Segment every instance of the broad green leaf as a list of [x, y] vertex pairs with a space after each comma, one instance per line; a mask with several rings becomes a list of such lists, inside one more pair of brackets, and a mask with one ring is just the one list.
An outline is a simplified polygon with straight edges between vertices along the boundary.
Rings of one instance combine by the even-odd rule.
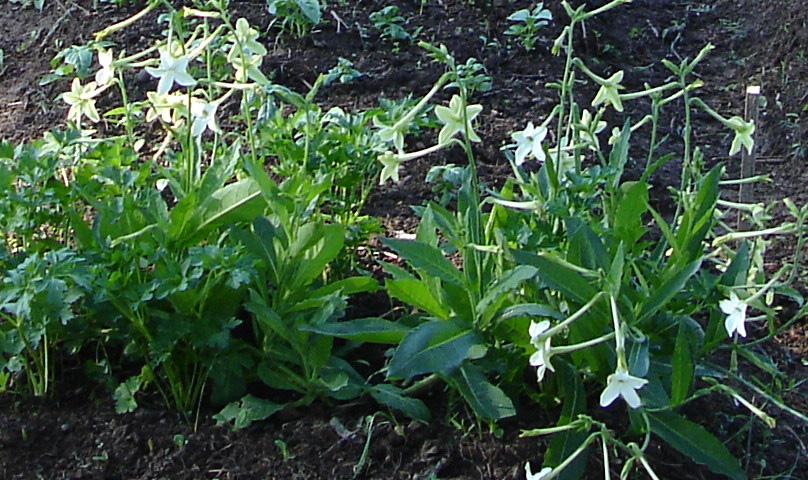
[[512, 402], [502, 390], [491, 383], [479, 369], [466, 361], [449, 377], [466, 401], [472, 408], [477, 416], [484, 419], [497, 420], [513, 416], [516, 412]]
[[310, 292], [309, 297], [318, 297], [325, 296], [338, 291], [341, 291], [343, 295], [349, 295], [362, 292], [374, 292], [379, 289], [379, 285], [377, 281], [370, 277], [360, 277], [351, 277], [336, 281]]
[[455, 316], [464, 320], [466, 324], [471, 325], [475, 318], [475, 316], [472, 304], [472, 300], [469, 295], [469, 291], [465, 287], [448, 282], [444, 282], [441, 286], [444, 295], [442, 299], [445, 303], [445, 306], [451, 310]]
[[399, 411], [411, 418], [425, 423], [429, 421], [431, 414], [427, 406], [421, 400], [409, 397], [405, 395], [403, 390], [397, 388], [389, 384], [381, 384], [369, 388], [370, 395], [379, 403]]
[[411, 329], [399, 323], [393, 322], [375, 317], [340, 322], [326, 323], [318, 325], [309, 325], [301, 327], [301, 330], [308, 331], [324, 335], [329, 335], [345, 339], [361, 342], [371, 343], [394, 344], [399, 344]]
[[615, 191], [618, 187], [626, 164], [628, 160], [631, 134], [631, 124], [629, 120], [626, 120], [619, 139], [610, 152], [609, 157], [609, 165], [613, 171], [610, 179], [611, 189]]
[[238, 401], [232, 402], [226, 406], [217, 414], [213, 416], [219, 425], [226, 423], [232, 424], [232, 429], [237, 430], [246, 427], [256, 421], [263, 420], [284, 408], [284, 404], [277, 404], [248, 394]]
[[458, 285], [465, 285], [463, 275], [444, 255], [439, 249], [424, 243], [416, 241], [408, 241], [388, 238], [382, 240], [382, 243], [396, 251], [416, 269], [420, 270], [433, 277], [437, 277], [445, 281], [454, 283]]
[[520, 316], [543, 317], [553, 318], [558, 320], [562, 320], [566, 317], [551, 306], [539, 304], [531, 303], [529, 304], [520, 304], [511, 306], [502, 310], [499, 316], [499, 320], [506, 320], [511, 318]]
[[431, 373], [441, 373], [448, 374], [457, 368], [467, 356], [471, 346], [480, 342], [476, 334], [472, 330], [462, 329], [450, 321], [432, 321], [419, 326], [407, 334], [396, 350], [388, 366], [388, 377], [399, 377], [408, 379], [420, 374]]
[[312, 24], [315, 25], [319, 24], [321, 19], [321, 15], [320, 4], [318, 0], [297, 0], [297, 4], [301, 11]]
[[647, 229], [645, 228], [642, 216], [648, 209], [648, 185], [644, 182], [625, 182], [622, 187], [624, 193], [620, 199], [616, 211], [613, 222], [614, 231], [619, 239], [627, 246], [634, 246], [639, 239], [644, 235]]
[[661, 308], [678, 293], [682, 291], [686, 283], [699, 269], [701, 265], [701, 259], [697, 259], [677, 272], [674, 276], [658, 287], [654, 289], [647, 301], [643, 305], [640, 314], [637, 321], [642, 322], [647, 319]]
[[569, 245], [566, 257], [567, 261], [575, 265], [578, 265], [591, 270], [596, 270], [601, 269], [605, 270], [609, 268], [608, 260], [609, 256], [600, 239], [585, 222], [575, 217], [571, 217], [565, 220], [569, 242]]
[[582, 304], [587, 302], [599, 292], [578, 272], [546, 256], [541, 256], [530, 252], [515, 250], [512, 252], [515, 259], [519, 264], [526, 265], [532, 265], [538, 269], [537, 274], [549, 287], [560, 291], [566, 296]]
[[672, 412], [647, 412], [651, 431], [659, 436], [666, 442], [682, 453], [688, 456], [698, 463], [705, 465], [714, 473], [726, 476], [735, 480], [744, 480], [746, 476], [737, 459], [733, 457], [723, 444], [704, 428]]
[[747, 282], [747, 273], [750, 261], [749, 256], [749, 243], [745, 241], [741, 243], [741, 244], [728, 267], [721, 277], [720, 281], [721, 285], [730, 286], [745, 285]]
[[115, 411], [120, 414], [132, 412], [137, 409], [138, 405], [134, 395], [139, 391], [142, 383], [140, 376], [132, 376], [118, 386], [113, 393], [113, 398], [115, 401]]
[[306, 252], [306, 258], [300, 261], [294, 280], [295, 285], [305, 285], [307, 284], [322, 274], [326, 267], [339, 253], [343, 247], [345, 236], [345, 228], [340, 225], [333, 224], [320, 227], [320, 239], [310, 250]]
[[684, 401], [688, 394], [693, 377], [693, 361], [689, 344], [689, 333], [686, 325], [685, 320], [681, 320], [679, 325], [671, 366], [672, 370], [671, 377], [671, 401], [673, 405], [677, 405]]
[[401, 279], [399, 280], [386, 280], [385, 287], [390, 296], [398, 299], [409, 305], [416, 307], [432, 315], [441, 319], [449, 319], [449, 312], [433, 295], [428, 286], [419, 280], [411, 279]]
[[477, 313], [484, 323], [492, 319], [504, 300], [504, 296], [521, 285], [522, 282], [535, 276], [537, 272], [537, 268], [527, 265], [519, 265], [507, 271], [495, 279], [494, 282], [485, 289], [485, 294], [476, 307]]

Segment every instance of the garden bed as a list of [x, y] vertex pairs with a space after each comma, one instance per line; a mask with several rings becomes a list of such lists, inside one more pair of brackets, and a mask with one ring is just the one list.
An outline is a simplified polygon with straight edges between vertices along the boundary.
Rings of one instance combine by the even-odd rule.
[[[367, 395], [346, 402], [318, 399], [313, 405], [283, 408], [268, 419], [235, 432], [211, 419], [222, 407], [205, 404], [191, 419], [167, 410], [155, 390], [142, 394], [133, 413], [117, 414], [111, 386], [93, 381], [82, 362], [91, 356], [84, 349], [82, 359], [61, 358], [52, 398], [43, 399], [0, 393], [0, 477], [7, 479], [49, 478], [158, 479], [340, 479], [344, 478], [477, 479], [524, 478], [525, 461], [539, 466], [548, 442], [543, 438], [519, 438], [520, 430], [554, 425], [559, 409], [531, 408], [529, 397], [517, 398], [517, 415], [491, 424], [479, 420], [450, 388], [436, 387], [419, 396], [432, 413], [432, 422], [421, 424], [380, 405]], [[262, 0], [230, 1], [233, 18], [245, 17], [259, 31], [267, 52], [261, 70], [271, 81], [303, 95], [342, 58], [349, 60], [358, 77], [323, 87], [316, 98], [319, 106], [353, 111], [379, 107], [379, 99], [421, 98], [444, 71], [416, 45], [418, 39], [445, 45], [458, 61], [474, 56], [490, 78], [490, 88], [479, 88], [470, 101], [482, 105], [473, 151], [481, 184], [493, 190], [501, 188], [513, 169], [500, 147], [513, 143], [511, 133], [548, 116], [558, 95], [545, 85], [564, 76], [564, 57], [549, 53], [568, 17], [558, 2], [546, 2], [554, 21], [539, 31], [534, 50], [526, 51], [516, 38], [504, 33], [514, 22], [507, 19], [514, 11], [535, 6], [525, 1], [360, 2], [329, 3], [318, 26], [305, 36], [279, 35]], [[626, 92], [666, 83], [672, 73], [659, 63], [664, 57], [675, 63], [695, 57], [708, 42], [716, 47], [698, 67], [696, 76], [705, 82], [699, 96], [726, 115], [742, 115], [745, 87], [752, 83], [761, 84], [766, 99], [757, 128], [758, 173], [770, 173], [772, 182], [756, 186], [755, 201], [776, 202], [787, 196], [799, 206], [808, 203], [806, 148], [808, 97], [808, 6], [798, 2], [638, 0], [588, 21], [576, 47], [590, 67], [607, 76], [624, 69]], [[51, 58], [67, 46], [88, 43], [96, 32], [141, 10], [146, 2], [124, 2], [123, 6], [88, 0], [46, 0], [41, 11], [17, 2], [0, 4], [0, 50], [0, 138], [19, 144], [64, 126], [67, 106], [58, 95], [70, 89], [69, 78], [39, 84], [52, 71]], [[738, 459], [749, 478], [808, 478], [808, 424], [769, 403], [746, 383], [728, 382], [778, 420], [771, 430], [740, 404], [716, 393], [694, 400], [681, 411], [686, 417], [713, 432]], [[463, 150], [451, 149], [402, 164], [398, 181], [373, 186], [361, 214], [380, 219], [381, 233], [357, 248], [358, 265], [379, 280], [386, 278], [375, 260], [400, 260], [397, 251], [377, 239], [382, 236], [405, 238], [415, 233], [418, 219], [411, 208], [437, 198], [435, 184], [425, 182], [425, 174], [433, 164], [467, 164]], [[774, 338], [749, 348], [756, 360], [770, 361], [780, 376], [740, 358], [741, 377], [756, 378], [799, 415], [808, 416], [808, 323], [797, 317], [792, 325]], [[703, 148], [706, 166], [726, 161], [728, 172], [739, 173], [739, 157], [727, 157], [732, 132], [699, 110], [694, 138]], [[722, 478], [656, 439], [644, 453], [661, 478]], [[402, 314], [404, 307], [378, 291], [351, 298], [347, 307], [347, 319]], [[163, 36], [155, 14], [110, 37], [120, 49], [138, 51]], [[659, 168], [649, 181], [653, 187], [651, 202], [662, 215], [670, 215], [667, 187], [677, 186], [681, 168], [670, 163]], [[770, 273], [793, 260], [797, 243], [793, 237], [774, 237], [765, 262]], [[395, 5], [403, 21], [393, 22], [417, 40], [383, 37], [384, 25], [370, 21], [370, 14]], [[373, 372], [390, 357], [384, 349], [365, 345], [347, 355]], [[143, 100], [158, 81], [144, 74], [131, 78], [131, 101]], [[627, 421], [612, 410], [597, 414], [597, 419], [616, 429], [628, 429]], [[778, 300], [780, 321], [793, 319], [801, 306], [791, 300]], [[586, 478], [603, 478], [602, 457], [592, 452]], [[626, 177], [636, 180], [644, 174], [644, 161], [626, 164]], [[408, 137], [408, 147], [417, 151], [430, 145], [429, 135]], [[766, 336], [768, 325], [750, 324], [748, 341]], [[775, 222], [789, 222], [788, 210], [780, 203], [771, 211]], [[278, 393], [251, 386], [251, 393], [283, 403]], [[677, 135], [672, 118], [663, 117], [659, 133]], [[807, 270], [799, 268], [793, 288], [804, 293]], [[227, 105], [220, 124], [224, 130], [238, 109]], [[120, 134], [122, 128], [101, 124], [94, 126], [103, 134]], [[603, 118], [620, 126], [624, 117], [611, 110]], [[721, 365], [730, 363], [728, 350], [709, 359]], [[589, 411], [598, 411], [596, 396], [583, 400]], [[638, 119], [643, 113], [631, 105], [624, 114]], [[435, 101], [447, 104], [452, 93], [439, 92]], [[116, 100], [109, 95], [98, 102], [110, 109]], [[583, 85], [582, 91], [593, 97], [598, 89]], [[738, 201], [730, 187], [723, 196]], [[536, 373], [529, 371], [524, 380], [534, 382]], [[611, 471], [618, 474], [622, 466], [615, 461]], [[142, 135], [161, 141], [154, 131]]]

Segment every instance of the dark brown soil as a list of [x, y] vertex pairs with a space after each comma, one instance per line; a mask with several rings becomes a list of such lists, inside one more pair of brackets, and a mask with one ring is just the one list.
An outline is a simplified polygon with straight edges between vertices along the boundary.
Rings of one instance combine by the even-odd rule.
[[[155, 404], [127, 415], [116, 415], [109, 395], [77, 382], [54, 400], [43, 402], [0, 394], [0, 479], [318, 479], [389, 478], [524, 479], [524, 462], [540, 463], [545, 444], [534, 439], [518, 439], [519, 429], [546, 426], [552, 412], [536, 412], [501, 424], [495, 435], [476, 423], [465, 409], [445, 411], [447, 402], [440, 391], [430, 398], [439, 421], [427, 426], [392, 417], [370, 404], [316, 405], [304, 411], [287, 411], [236, 433], [215, 424], [204, 410], [195, 429]], [[759, 83], [767, 100], [758, 126], [761, 161], [757, 170], [770, 173], [773, 181], [756, 191], [760, 202], [790, 197], [799, 205], [808, 201], [807, 139], [808, 123], [808, 3], [791, 0], [716, 0], [710, 3], [685, 0], [636, 0], [587, 25], [588, 36], [579, 48], [607, 74], [624, 68], [629, 90], [663, 82], [668, 74], [658, 60], [691, 57], [710, 41], [717, 47], [699, 70], [706, 85], [704, 95], [720, 112], [742, 113], [745, 85]], [[484, 183], [499, 184], [510, 169], [498, 148], [510, 141], [509, 132], [549, 113], [554, 98], [545, 84], [558, 78], [563, 66], [548, 50], [566, 17], [558, 2], [547, 2], [557, 21], [548, 27], [535, 52], [527, 53], [503, 36], [509, 13], [531, 5], [526, 0], [448, 0], [422, 3], [408, 0], [362, 1], [329, 4], [322, 27], [304, 39], [264, 37], [265, 44], [274, 46], [263, 66], [274, 81], [300, 91], [344, 56], [364, 75], [353, 84], [338, 86], [320, 95], [321, 103], [351, 108], [376, 106], [380, 96], [393, 99], [425, 93], [440, 73], [417, 47], [403, 42], [396, 50], [379, 38], [367, 15], [391, 4], [399, 5], [408, 32], [422, 26], [420, 38], [447, 45], [457, 58], [476, 57], [493, 79], [493, 89], [474, 98], [484, 106], [477, 154]], [[21, 143], [63, 123], [66, 108], [56, 97], [68, 87], [65, 81], [39, 86], [40, 79], [50, 71], [50, 59], [63, 47], [90, 41], [93, 32], [142, 8], [138, 1], [121, 8], [90, 0], [46, 0], [43, 12], [6, 1], [0, 2], [0, 47], [6, 56], [0, 68], [0, 137]], [[750, 420], [746, 410], [721, 397], [706, 397], [694, 403], [687, 413], [727, 441], [751, 478], [808, 479], [808, 425], [769, 405], [765, 410], [779, 420], [774, 430]], [[416, 223], [409, 207], [433, 195], [422, 176], [435, 163], [465, 163], [458, 153], [406, 164], [401, 182], [376, 188], [366, 212], [383, 218], [387, 229], [411, 231]], [[783, 387], [782, 398], [793, 410], [808, 416], [808, 327], [802, 318], [774, 342], [763, 343], [756, 352], [770, 357], [786, 376], [770, 381]], [[658, 448], [651, 459], [663, 479], [716, 478], [709, 471], [694, 467], [670, 449]], [[730, 137], [707, 119], [697, 134], [711, 160], [725, 160]], [[234, 10], [264, 28], [271, 21], [261, 0], [232, 0]], [[160, 33], [146, 25], [113, 40], [132, 47]], [[775, 266], [791, 260], [795, 245], [775, 242], [770, 260]], [[593, 455], [590, 478], [602, 478], [602, 469]], [[672, 172], [663, 171], [657, 180], [663, 186]], [[745, 391], [756, 404], [765, 403], [752, 392]], [[802, 271], [803, 291], [808, 272]]]

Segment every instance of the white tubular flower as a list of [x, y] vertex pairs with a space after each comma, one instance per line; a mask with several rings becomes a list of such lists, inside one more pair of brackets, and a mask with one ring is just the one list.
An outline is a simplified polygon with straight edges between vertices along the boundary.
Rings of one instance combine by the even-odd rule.
[[459, 132], [462, 136], [468, 131], [468, 139], [473, 142], [480, 142], [481, 140], [474, 131], [471, 123], [484, 108], [480, 105], [469, 105], [465, 106], [465, 114], [464, 116], [463, 102], [460, 96], [454, 95], [450, 101], [449, 107], [441, 105], [435, 106], [434, 111], [440, 122], [444, 124], [439, 133], [439, 144], [446, 145], [452, 137]]
[[618, 366], [614, 374], [610, 375], [607, 380], [607, 386], [603, 391], [600, 398], [600, 406], [605, 407], [611, 405], [618, 396], [621, 396], [632, 409], [638, 408], [642, 403], [637, 391], [649, 382], [647, 380], [630, 375], [626, 369]]
[[734, 292], [730, 292], [730, 298], [719, 302], [720, 309], [727, 315], [725, 322], [725, 327], [729, 336], [736, 332], [742, 337], [746, 337], [746, 331], [745, 327], [746, 317], [747, 303], [740, 299]]
[[158, 84], [157, 93], [161, 95], [167, 94], [171, 89], [174, 83], [183, 86], [194, 86], [197, 82], [186, 70], [189, 60], [187, 56], [174, 57], [170, 52], [169, 47], [160, 48], [160, 68], [146, 67], [146, 71], [152, 76], [160, 79]]
[[547, 134], [547, 130], [544, 126], [534, 127], [533, 122], [529, 122], [526, 128], [522, 131], [513, 133], [512, 138], [516, 143], [515, 162], [517, 166], [522, 165], [530, 153], [539, 163], [545, 161], [545, 153], [542, 147], [542, 142], [545, 138]]

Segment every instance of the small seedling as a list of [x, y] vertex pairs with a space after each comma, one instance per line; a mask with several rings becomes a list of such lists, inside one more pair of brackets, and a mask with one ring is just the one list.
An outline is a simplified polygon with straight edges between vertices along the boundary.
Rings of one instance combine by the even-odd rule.
[[538, 31], [552, 20], [552, 14], [549, 9], [545, 9], [541, 1], [532, 11], [528, 9], [521, 9], [511, 14], [508, 18], [509, 21], [517, 23], [510, 26], [505, 32], [506, 35], [511, 35], [519, 38], [522, 45], [529, 51], [533, 50], [538, 39]]

